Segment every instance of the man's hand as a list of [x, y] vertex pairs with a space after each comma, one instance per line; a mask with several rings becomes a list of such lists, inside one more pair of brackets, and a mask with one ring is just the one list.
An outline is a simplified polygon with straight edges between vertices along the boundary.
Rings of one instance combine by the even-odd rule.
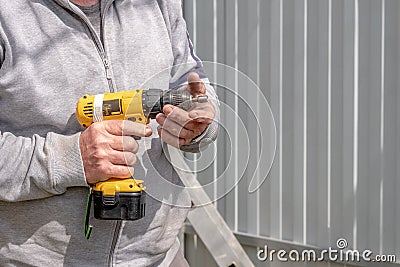
[[88, 184], [93, 184], [97, 182], [104, 181], [110, 178], [128, 178], [133, 174], [134, 170], [133, 166], [136, 161], [136, 154], [138, 150], [138, 144], [132, 136], [146, 137], [151, 135], [152, 131], [150, 127], [145, 125], [129, 121], [121, 121], [112, 120], [94, 123], [83, 132], [80, 137], [80, 149], [82, 157], [86, 178]]
[[[167, 105], [163, 108], [163, 114], [161, 113], [156, 116], [156, 120], [162, 128], [157, 131], [164, 142], [178, 148], [191, 142], [191, 140], [203, 133], [208, 126], [213, 121], [215, 114], [215, 107], [209, 102], [204, 103], [195, 103], [193, 108], [188, 112], [178, 107]], [[207, 94], [205, 85], [201, 80], [197, 73], [193, 72], [189, 74], [188, 81], [188, 85], [184, 87], [194, 97]]]

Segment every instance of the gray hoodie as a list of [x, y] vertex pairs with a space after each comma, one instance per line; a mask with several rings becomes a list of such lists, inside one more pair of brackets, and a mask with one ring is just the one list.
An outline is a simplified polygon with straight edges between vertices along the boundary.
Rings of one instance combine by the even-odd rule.
[[[102, 5], [102, 41], [85, 15], [75, 6], [67, 0], [0, 0], [0, 218], [0, 266], [168, 266], [178, 250], [179, 245], [177, 235], [187, 214], [190, 200], [186, 191], [163, 185], [181, 185], [181, 181], [164, 154], [161, 142], [157, 135], [155, 122], [150, 123], [154, 133], [152, 138], [144, 138], [140, 141], [139, 160], [135, 167], [135, 177], [145, 180], [148, 192], [146, 214], [142, 220], [124, 222], [96, 220], [91, 218], [94, 228], [90, 240], [84, 238], [83, 223], [86, 197], [88, 192], [79, 147], [79, 135], [82, 130], [75, 118], [75, 106], [78, 99], [85, 94], [92, 94], [133, 89], [141, 86], [166, 89], [185, 80], [189, 71], [197, 71], [205, 79], [201, 64], [195, 56], [187, 34], [179, 0], [103, 0]], [[198, 151], [201, 139], [207, 143], [215, 138], [208, 128], [205, 134], [182, 149], [189, 151]], [[216, 99], [215, 92], [207, 85], [207, 92], [211, 98]]]

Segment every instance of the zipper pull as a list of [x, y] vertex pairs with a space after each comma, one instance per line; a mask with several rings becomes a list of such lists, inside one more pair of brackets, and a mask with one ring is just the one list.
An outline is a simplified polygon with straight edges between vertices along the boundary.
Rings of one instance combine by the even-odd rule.
[[104, 61], [104, 65], [106, 73], [106, 78], [107, 80], [111, 80], [112, 76], [110, 68], [110, 66], [109, 62], [107, 58], [106, 58], [102, 61]]

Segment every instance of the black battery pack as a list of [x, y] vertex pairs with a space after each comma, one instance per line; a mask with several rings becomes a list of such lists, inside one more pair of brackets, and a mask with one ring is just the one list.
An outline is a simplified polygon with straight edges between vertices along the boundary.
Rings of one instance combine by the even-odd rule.
[[94, 212], [94, 216], [96, 219], [111, 220], [137, 220], [144, 217], [145, 215], [146, 192], [143, 190], [139, 192], [118, 192], [114, 195], [103, 195], [103, 191], [93, 191]]

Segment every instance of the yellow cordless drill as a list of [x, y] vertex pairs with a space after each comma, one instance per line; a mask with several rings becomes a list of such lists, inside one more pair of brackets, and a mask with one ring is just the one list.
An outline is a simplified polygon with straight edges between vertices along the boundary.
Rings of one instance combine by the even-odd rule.
[[[168, 104], [180, 107], [185, 110], [189, 110], [192, 106], [194, 102], [208, 102], [208, 97], [204, 95], [193, 98], [188, 91], [174, 89], [165, 91], [160, 89], [136, 89], [136, 90], [107, 93], [95, 95], [86, 95], [79, 99], [76, 109], [76, 114], [78, 122], [84, 127], [88, 127], [95, 122], [105, 120], [131, 120], [139, 123], [148, 124], [150, 120], [155, 118], [157, 114], [162, 112], [164, 106]], [[127, 179], [122, 179], [112, 178], [106, 181], [97, 183], [92, 187], [88, 198], [85, 222], [85, 236], [89, 238], [91, 230], [89, 223], [89, 217], [91, 202], [93, 196], [94, 208], [94, 216], [96, 219], [117, 220], [136, 220], [145, 216], [145, 187], [142, 180], [137, 180], [131, 177]]]

